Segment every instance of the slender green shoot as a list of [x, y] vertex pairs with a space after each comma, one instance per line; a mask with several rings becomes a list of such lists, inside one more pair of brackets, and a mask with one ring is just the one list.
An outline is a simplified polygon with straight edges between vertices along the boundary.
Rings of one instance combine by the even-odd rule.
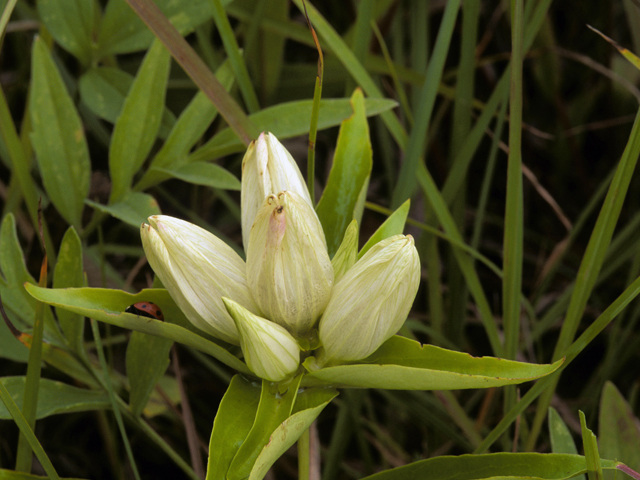
[[211, 9], [213, 17], [232, 68], [236, 77], [242, 96], [249, 112], [254, 113], [260, 109], [258, 99], [252, 83], [245, 63], [243, 59], [232, 28], [223, 6], [221, 0], [211, 0]]
[[[39, 394], [39, 387], [41, 376], [42, 357], [44, 330], [44, 318], [45, 308], [49, 308], [44, 303], [38, 302], [36, 308], [32, 337], [32, 342], [30, 350], [25, 383], [24, 398], [22, 408], [22, 412], [31, 430], [35, 430], [36, 417]], [[18, 441], [18, 445], [16, 459], [16, 471], [25, 472], [30, 473], [32, 464], [32, 450], [31, 443], [21, 429]], [[47, 257], [45, 253], [42, 263], [39, 282], [39, 286], [43, 287], [47, 287]]]
[[315, 150], [320, 103], [322, 91], [324, 70], [324, 59], [322, 50], [316, 33], [310, 20], [306, 10], [306, 2], [302, 1], [304, 8], [305, 16], [317, 50], [319, 55], [318, 60], [317, 74], [315, 84], [309, 135], [308, 150], [307, 177], [307, 184], [311, 199], [315, 204]]
[[21, 433], [27, 440], [31, 448], [40, 462], [50, 480], [61, 480], [43, 448], [23, 415], [3, 383], [0, 380], [0, 398], [16, 423]]
[[140, 476], [137, 467], [124, 425], [121, 414], [108, 372], [109, 372], [107, 363], [102, 346], [102, 342], [98, 325], [95, 320], [90, 319], [92, 330], [101, 367], [104, 374], [104, 386], [106, 387], [112, 408], [131, 466], [135, 479], [140, 480]]
[[[523, 0], [512, 0], [512, 46], [509, 137], [509, 152], [507, 172], [507, 189], [503, 246], [504, 277], [502, 287], [503, 309], [503, 320], [505, 339], [505, 354], [507, 359], [515, 359], [519, 345], [521, 306], [520, 300], [522, 281], [523, 241], [523, 204], [521, 142], [522, 115], [523, 5]], [[515, 404], [515, 387], [511, 386], [505, 390], [505, 405], [507, 409]]]

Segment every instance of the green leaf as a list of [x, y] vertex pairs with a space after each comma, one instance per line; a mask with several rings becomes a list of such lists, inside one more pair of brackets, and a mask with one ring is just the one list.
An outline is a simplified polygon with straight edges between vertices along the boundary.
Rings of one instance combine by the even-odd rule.
[[[250, 119], [260, 131], [269, 131], [280, 140], [305, 134], [309, 132], [309, 121], [311, 117], [312, 100], [287, 102], [263, 109], [249, 116]], [[226, 128], [219, 133], [191, 155], [190, 161], [212, 160], [231, 153], [242, 151], [246, 148], [231, 129]], [[342, 121], [354, 115], [350, 99], [327, 99], [320, 102], [320, 112], [318, 122], [318, 130], [320, 130], [339, 125]], [[395, 101], [386, 99], [366, 99], [364, 103], [367, 116], [371, 117], [394, 108], [397, 104]]]
[[[84, 284], [84, 275], [81, 240], [73, 227], [70, 227], [63, 238], [60, 248], [57, 262], [54, 271], [53, 288], [82, 287]], [[84, 334], [84, 317], [66, 310], [61, 309], [55, 311], [61, 328], [72, 350], [77, 353], [84, 352], [84, 346], [83, 342]]]
[[119, 117], [115, 124], [109, 154], [109, 166], [112, 182], [111, 203], [121, 200], [129, 189], [134, 175], [144, 162], [152, 147], [157, 135], [162, 116], [170, 63], [170, 57], [169, 53], [160, 42], [156, 41], [146, 54], [128, 94]]
[[[24, 290], [24, 282], [37, 283], [27, 270], [17, 233], [14, 215], [9, 213], [2, 222], [0, 230], [0, 269], [5, 278], [6, 282], [0, 281], [0, 291], [3, 303], [9, 315], [19, 318], [23, 322], [15, 325], [20, 329], [32, 327], [36, 312], [37, 302]], [[45, 325], [45, 339], [56, 345], [63, 345], [64, 341], [56, 324], [50, 309], [44, 309]]]
[[195, 162], [172, 169], [158, 168], [151, 169], [162, 173], [189, 183], [227, 190], [235, 190], [239, 191], [241, 186], [240, 180], [227, 170], [215, 164], [204, 162]]
[[[47, 289], [28, 284], [24, 286], [30, 294], [40, 301], [78, 313], [100, 321], [121, 327], [166, 338], [192, 347], [212, 356], [241, 373], [252, 374], [244, 363], [190, 324], [168, 294], [165, 289], [146, 289], [134, 295], [123, 291], [109, 289], [89, 288]], [[166, 317], [164, 322], [123, 312], [126, 307], [140, 301], [150, 301], [159, 306]]]
[[549, 407], [549, 411], [548, 420], [552, 452], [556, 453], [577, 454], [578, 452], [572, 436], [568, 428], [557, 411], [553, 407]]
[[[46, 453], [42, 447], [29, 424], [10, 394], [2, 382], [0, 382], [0, 400], [9, 412], [11, 417], [18, 427], [21, 435], [20, 439], [24, 438], [42, 465], [49, 479], [54, 480], [59, 480], [59, 477]], [[22, 469], [26, 470], [27, 468]]]
[[[22, 472], [18, 472], [11, 470], [0, 469], [0, 480], [48, 480], [49, 478], [48, 476], [46, 477], [30, 474]], [[79, 480], [81, 479], [67, 478], [63, 478], [60, 480]]]
[[209, 457], [206, 480], [226, 480], [226, 474], [235, 455], [249, 433], [253, 425], [260, 400], [261, 390], [259, 383], [251, 382], [239, 375], [235, 375], [232, 379], [219, 407], [215, 418], [209, 446]]
[[[105, 10], [98, 40], [98, 50], [101, 56], [112, 54], [130, 53], [148, 48], [154, 38], [152, 33], [134, 12], [124, 0], [110, 0]], [[210, 19], [208, 0], [154, 0], [158, 6], [176, 28], [184, 35], [188, 34], [198, 25]]]
[[417, 96], [417, 104], [421, 106], [416, 113], [415, 124], [411, 131], [406, 147], [405, 154], [392, 197], [392, 208], [397, 207], [407, 199], [412, 197], [416, 189], [418, 168], [425, 149], [431, 118], [443, 72], [444, 67], [456, 23], [456, 19], [460, 4], [460, 0], [454, 0], [447, 2], [438, 32], [435, 45], [429, 61], [426, 74]]
[[587, 472], [589, 480], [602, 480], [603, 476], [602, 466], [598, 449], [597, 440], [595, 435], [591, 430], [587, 428], [586, 419], [583, 412], [579, 411], [585, 457], [587, 468]]
[[318, 216], [323, 226], [330, 258], [334, 255], [340, 245], [348, 225], [355, 217], [355, 209], [359, 195], [371, 172], [372, 164], [372, 152], [363, 94], [360, 89], [356, 89], [350, 100], [353, 110], [353, 114], [342, 122], [337, 142], [336, 149], [330, 174], [322, 196], [316, 208]]
[[46, 46], [41, 39], [37, 38], [33, 46], [30, 112], [33, 129], [31, 138], [45, 189], [56, 208], [68, 223], [80, 229], [83, 202], [88, 194], [91, 168], [88, 149], [81, 121], [64, 83], [52, 59]]
[[[134, 80], [133, 76], [117, 68], [109, 67], [93, 67], [83, 74], [78, 82], [81, 100], [99, 117], [111, 123], [115, 123], [121, 111], [130, 88]], [[163, 111], [161, 123], [158, 133], [159, 138], [166, 138], [176, 122], [175, 116], [166, 106]]]
[[[373, 354], [355, 364], [323, 368], [304, 376], [302, 386], [323, 386], [412, 390], [450, 390], [472, 388], [485, 388], [526, 382], [548, 375], [561, 366], [562, 360], [550, 365], [539, 365], [523, 363], [491, 357], [473, 357], [469, 354], [451, 351], [431, 345], [421, 345], [419, 342], [395, 335], [387, 341]], [[306, 361], [305, 365], [313, 362]]]
[[222, 0], [210, 0], [208, 4], [226, 53], [238, 83], [239, 88], [245, 104], [249, 112], [252, 113], [260, 109], [256, 93], [244, 60], [241, 54], [241, 50], [238, 46], [234, 31], [225, 12]]
[[[558, 454], [568, 454], [577, 455], [578, 453], [576, 446], [570, 431], [556, 410], [552, 407], [549, 408], [548, 420], [552, 452]], [[581, 475], [575, 478], [578, 480], [586, 480], [586, 475]]]
[[128, 192], [120, 201], [109, 205], [104, 205], [88, 200], [85, 203], [126, 223], [134, 227], [139, 228], [141, 224], [147, 222], [148, 216], [157, 215], [161, 213], [156, 200], [149, 194], [138, 192]]
[[278, 426], [256, 460], [248, 480], [259, 480], [263, 479], [272, 465], [295, 443], [322, 411], [339, 393], [333, 389], [305, 389], [298, 394], [293, 408], [293, 414]]
[[39, 17], [57, 43], [78, 58], [83, 65], [89, 64], [92, 57], [92, 49], [94, 34], [95, 17], [96, 13], [94, 9], [97, 4], [94, 0], [38, 0], [37, 5]]
[[[622, 462], [635, 471], [640, 471], [640, 434], [638, 418], [634, 416], [632, 409], [613, 383], [606, 382], [603, 389], [599, 412], [599, 440], [601, 455], [606, 458], [614, 459]], [[605, 478], [614, 479], [614, 474], [605, 471]]]
[[[103, 392], [78, 388], [64, 383], [43, 378], [40, 381], [36, 418], [41, 419], [53, 415], [65, 413], [71, 413], [103, 409], [109, 408], [109, 400], [107, 395]], [[16, 376], [12, 377], [2, 377], [0, 380], [9, 392], [17, 405], [22, 408], [25, 380], [25, 376]], [[0, 419], [12, 419], [11, 415], [4, 405], [0, 402]]]
[[[496, 453], [497, 454], [449, 456], [443, 456], [420, 461], [404, 466], [366, 477], [362, 480], [417, 480], [426, 479], [449, 480], [519, 479], [526, 480], [567, 480], [587, 470], [585, 458], [577, 455], [557, 454], [523, 453]], [[617, 462], [603, 460], [603, 468], [614, 469]]]
[[338, 282], [341, 277], [356, 263], [358, 251], [358, 240], [359, 236], [357, 220], [353, 219], [347, 228], [342, 242], [336, 253], [332, 259], [332, 264], [334, 272], [334, 284]]
[[129, 402], [132, 413], [137, 416], [141, 414], [147, 403], [153, 389], [160, 378], [165, 372], [169, 364], [169, 352], [173, 344], [171, 340], [138, 332], [133, 332], [128, 344], [126, 356], [126, 370], [130, 385], [130, 395]]
[[[136, 190], [143, 190], [172, 177], [158, 171], [159, 168], [175, 169], [186, 164], [188, 160], [189, 151], [202, 137], [218, 114], [218, 110], [211, 101], [202, 91], [198, 91], [189, 104], [183, 111], [168, 135], [166, 142], [150, 162], [150, 167], [136, 186]], [[235, 80], [229, 64], [226, 60], [216, 71], [216, 77], [226, 91], [230, 91]]]
[[280, 386], [263, 379], [260, 400], [253, 425], [247, 436], [232, 461], [227, 474], [228, 480], [240, 480], [249, 476], [258, 457], [265, 446], [271, 441], [272, 435], [281, 423], [290, 417], [297, 394], [301, 375], [292, 380], [286, 392], [281, 393], [276, 389]]
[[360, 258], [372, 247], [380, 241], [395, 235], [401, 234], [403, 233], [410, 206], [410, 200], [406, 200], [396, 211], [391, 214], [369, 239], [359, 252], [358, 258]]
[[[28, 349], [17, 339], [13, 335], [3, 320], [0, 324], [0, 358], [3, 358], [17, 362], [28, 362]], [[4, 289], [0, 288], [1, 293], [4, 301], [5, 296]], [[9, 312], [6, 313], [11, 317]]]

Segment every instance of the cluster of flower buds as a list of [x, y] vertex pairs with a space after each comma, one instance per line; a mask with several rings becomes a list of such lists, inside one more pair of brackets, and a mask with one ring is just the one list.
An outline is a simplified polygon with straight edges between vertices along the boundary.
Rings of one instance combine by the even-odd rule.
[[324, 233], [303, 178], [293, 158], [273, 135], [263, 133], [249, 147], [243, 161], [241, 200], [243, 241], [246, 253], [246, 263], [232, 248], [210, 233], [190, 223], [163, 215], [153, 216], [141, 229], [142, 243], [150, 264], [177, 304], [194, 325], [218, 338], [241, 347], [247, 365], [257, 376], [273, 382], [283, 381], [293, 376], [300, 368], [301, 344], [309, 345], [317, 328], [321, 348], [317, 353], [319, 364], [327, 365], [359, 360], [371, 354], [400, 328], [410, 309], [420, 281], [419, 258], [411, 236], [398, 235], [379, 242], [356, 262], [357, 226], [352, 225], [345, 236], [347, 247], [338, 251], [333, 261], [329, 258]]

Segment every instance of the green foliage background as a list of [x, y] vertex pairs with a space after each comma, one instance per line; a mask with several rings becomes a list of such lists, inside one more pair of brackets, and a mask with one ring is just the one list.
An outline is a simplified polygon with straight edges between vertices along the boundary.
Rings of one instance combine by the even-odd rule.
[[[532, 405], [518, 403], [531, 387], [435, 392], [346, 390], [326, 408], [317, 425], [324, 478], [356, 478], [430, 457], [496, 451], [583, 453], [578, 409], [586, 413], [586, 424], [599, 435], [601, 458], [620, 460], [639, 471], [640, 305], [634, 299], [640, 272], [638, 175], [634, 173], [640, 135], [633, 123], [638, 109], [640, 72], [586, 25], [590, 25], [640, 55], [640, 5], [634, 0], [596, 2], [527, 0], [520, 24], [509, 1], [331, 0], [307, 4], [324, 53], [324, 73], [314, 172], [316, 200], [320, 200], [332, 166], [349, 158], [350, 150], [336, 147], [339, 125], [353, 113], [349, 100], [357, 87], [363, 91], [373, 157], [360, 236], [361, 246], [406, 199], [412, 199], [405, 232], [415, 235], [423, 263], [423, 285], [401, 335], [477, 356], [488, 355], [546, 364], [565, 356], [575, 358], [560, 377], [539, 390]], [[152, 272], [144, 260], [137, 227], [150, 215], [159, 212], [185, 218], [208, 229], [241, 252], [239, 183], [244, 131], [250, 138], [267, 129], [284, 141], [305, 174], [309, 124], [318, 57], [298, 0], [159, 0], [155, 2], [205, 63], [194, 70], [209, 91], [202, 93], [124, 0], [18, 1], [4, 34], [0, 59], [0, 81], [5, 100], [0, 105], [0, 195], [3, 219], [0, 235], [0, 292], [9, 316], [20, 330], [31, 332], [37, 314], [43, 320], [43, 368], [36, 435], [61, 476], [84, 478], [130, 478], [131, 470], [116, 423], [108, 410], [112, 404], [105, 384], [77, 368], [83, 361], [99, 367], [94, 338], [78, 314], [41, 308], [21, 285], [36, 282], [43, 254], [37, 232], [37, 204], [40, 197], [51, 287], [113, 287], [134, 293], [153, 285]], [[195, 425], [196, 443], [206, 446], [216, 410], [234, 372], [192, 348], [179, 346], [180, 369], [173, 363], [164, 375], [169, 344], [147, 345], [143, 359], [155, 366], [154, 372], [135, 372], [135, 351], [127, 345], [154, 341], [117, 327], [102, 326], [105, 361], [115, 393], [131, 403], [132, 416], [124, 419], [141, 478], [184, 478], [189, 457], [177, 377], [184, 382]], [[28, 351], [0, 324], [0, 380], [13, 392], [22, 389]], [[14, 469], [18, 430], [12, 421], [0, 420], [0, 469]], [[272, 478], [296, 478], [296, 454], [291, 450], [275, 465]], [[511, 61], [518, 65], [518, 47], [512, 53], [512, 31], [522, 35], [522, 77], [508, 75]], [[599, 326], [595, 333], [571, 350], [571, 343], [591, 325]], [[511, 81], [521, 102], [506, 108]], [[155, 379], [143, 392], [133, 375]], [[333, 218], [321, 201], [319, 211], [325, 225]], [[146, 296], [122, 298], [122, 308]], [[406, 204], [391, 220], [404, 222]], [[508, 465], [506, 456], [482, 461]], [[203, 69], [215, 72], [219, 88]]]

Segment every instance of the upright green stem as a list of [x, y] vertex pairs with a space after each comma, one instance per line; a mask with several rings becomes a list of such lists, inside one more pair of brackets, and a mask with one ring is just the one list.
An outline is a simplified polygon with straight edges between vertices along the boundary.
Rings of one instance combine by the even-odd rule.
[[302, 435], [298, 440], [297, 444], [298, 452], [298, 480], [310, 480], [310, 428], [308, 428]]
[[102, 345], [99, 329], [96, 321], [90, 318], [90, 323], [92, 328], [93, 334], [96, 344], [96, 348], [101, 366], [105, 377], [104, 382], [112, 407], [113, 412], [128, 456], [135, 479], [140, 480], [139, 474], [123, 422], [121, 413], [117, 403], [117, 399], [112, 387], [108, 372], [108, 368]]
[[[512, 0], [512, 50], [511, 73], [509, 139], [509, 152], [507, 174], [507, 191], [503, 248], [504, 275], [503, 284], [503, 311], [505, 342], [505, 354], [507, 359], [515, 359], [519, 340], [521, 307], [520, 296], [522, 281], [523, 207], [521, 145], [522, 107], [523, 11], [523, 0]], [[508, 387], [505, 393], [505, 410], [509, 410], [515, 403], [515, 387]]]
[[306, 12], [306, 5], [303, 0], [303, 3], [308, 24], [310, 30], [319, 55], [318, 62], [318, 70], [315, 84], [309, 135], [307, 174], [307, 184], [311, 199], [315, 204], [315, 191], [314, 187], [315, 177], [315, 147], [321, 95], [322, 91], [324, 63], [322, 50], [319, 43], [316, 33], [312, 25]]
[[[41, 373], [44, 325], [44, 314], [45, 304], [39, 301], [36, 307], [31, 348], [30, 347], [22, 410], [22, 412], [32, 432], [35, 428], [39, 392], [39, 388]], [[32, 457], [33, 451], [30, 442], [25, 433], [21, 431], [18, 441], [18, 445], [16, 459], [16, 471], [31, 473]], [[45, 255], [42, 264], [39, 283], [39, 286], [46, 287], [47, 283], [47, 256]]]

